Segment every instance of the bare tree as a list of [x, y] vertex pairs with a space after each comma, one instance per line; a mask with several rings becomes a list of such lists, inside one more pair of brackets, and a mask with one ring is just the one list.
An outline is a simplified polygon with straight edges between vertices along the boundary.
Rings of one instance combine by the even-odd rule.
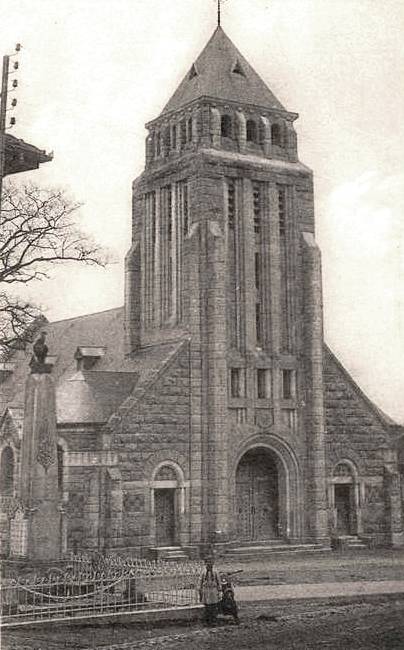
[[107, 262], [107, 254], [87, 236], [81, 232], [75, 219], [76, 213], [80, 205], [72, 201], [63, 190], [44, 189], [31, 185], [19, 186], [9, 183], [3, 189], [0, 219], [0, 353], [6, 354], [15, 349], [21, 349], [30, 341], [36, 330], [35, 324], [39, 319], [43, 319], [37, 307], [16, 297], [13, 290], [19, 285], [49, 277], [49, 273], [52, 265], [70, 262], [76, 262], [104, 266]]

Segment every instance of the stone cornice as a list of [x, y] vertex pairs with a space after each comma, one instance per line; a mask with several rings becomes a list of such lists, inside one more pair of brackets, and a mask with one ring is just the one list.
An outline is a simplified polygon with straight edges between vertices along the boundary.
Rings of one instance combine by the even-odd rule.
[[210, 96], [201, 96], [201, 97], [186, 104], [179, 110], [166, 113], [146, 123], [145, 127], [149, 129], [152, 127], [158, 127], [164, 124], [167, 124], [175, 117], [180, 119], [181, 115], [189, 114], [197, 107], [227, 107], [233, 110], [237, 110], [254, 113], [258, 112], [264, 116], [276, 115], [292, 122], [299, 117], [298, 113], [252, 104], [247, 102], [242, 104], [231, 100], [227, 101]]

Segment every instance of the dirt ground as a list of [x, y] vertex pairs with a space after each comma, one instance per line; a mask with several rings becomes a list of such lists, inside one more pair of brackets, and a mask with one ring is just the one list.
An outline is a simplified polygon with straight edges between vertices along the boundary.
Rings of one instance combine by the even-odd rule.
[[[404, 650], [404, 593], [394, 596], [383, 596], [312, 600], [240, 603], [241, 625], [237, 628], [230, 619], [221, 619], [215, 628], [206, 630], [200, 622], [184, 625], [167, 625], [151, 629], [120, 625], [101, 628], [93, 627], [62, 629], [55, 626], [47, 631], [22, 631], [3, 634], [1, 650], [61, 650], [66, 647], [75, 650], [181, 650], [255, 650], [288, 649], [373, 650]], [[236, 578], [239, 585], [287, 584], [371, 580], [404, 580], [404, 551], [378, 551], [360, 553], [275, 557], [269, 561], [240, 564], [227, 566], [218, 560], [217, 569], [244, 569]]]
[[270, 650], [274, 649], [291, 650], [329, 649], [334, 650], [402, 650], [404, 646], [404, 594], [402, 598], [378, 598], [370, 602], [336, 602], [332, 600], [293, 602], [271, 605], [267, 603], [251, 603], [241, 608], [242, 623], [236, 627], [231, 620], [222, 618], [214, 628], [205, 628], [200, 622], [189, 625], [176, 625], [150, 629], [121, 626], [106, 628], [87, 628], [80, 630], [55, 630], [45, 634], [37, 631], [28, 637], [22, 633], [10, 633], [3, 637], [2, 650], [61, 650], [67, 648], [78, 650], [191, 650]]
[[217, 569], [230, 571], [243, 570], [233, 578], [238, 585], [285, 584], [366, 581], [397, 580], [404, 580], [404, 549], [390, 550], [384, 550], [319, 553], [300, 555], [279, 555], [263, 561], [238, 562], [230, 564], [218, 559]]

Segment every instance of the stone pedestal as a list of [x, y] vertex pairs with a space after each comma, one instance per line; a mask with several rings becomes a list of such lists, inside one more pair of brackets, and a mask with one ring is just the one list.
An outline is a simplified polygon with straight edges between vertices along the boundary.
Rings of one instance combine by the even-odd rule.
[[32, 560], [54, 560], [60, 558], [61, 546], [61, 517], [59, 500], [58, 477], [55, 390], [51, 374], [38, 374], [34, 372], [27, 378], [25, 393], [25, 407], [21, 464], [21, 503], [24, 510], [27, 524], [26, 557]]

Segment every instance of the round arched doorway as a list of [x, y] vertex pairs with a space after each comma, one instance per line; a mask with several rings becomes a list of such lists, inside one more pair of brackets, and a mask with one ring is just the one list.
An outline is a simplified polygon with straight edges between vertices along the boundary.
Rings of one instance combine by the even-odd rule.
[[185, 508], [185, 483], [183, 473], [180, 467], [175, 463], [171, 461], [163, 461], [154, 469], [151, 485], [151, 512], [152, 516], [151, 529], [151, 539], [153, 544], [159, 547], [167, 547], [185, 543], [184, 537], [183, 523]]
[[241, 541], [249, 541], [273, 539], [281, 536], [283, 531], [282, 495], [284, 491], [281, 484], [284, 480], [284, 473], [277, 455], [268, 448], [256, 447], [246, 452], [239, 461], [236, 472], [236, 498], [237, 538]]

